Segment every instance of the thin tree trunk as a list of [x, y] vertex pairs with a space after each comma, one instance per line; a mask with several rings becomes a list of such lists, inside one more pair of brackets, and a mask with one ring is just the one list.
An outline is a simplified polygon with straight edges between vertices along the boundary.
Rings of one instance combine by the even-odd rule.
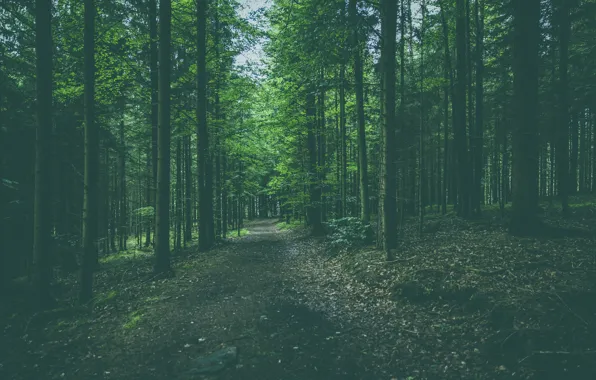
[[151, 230], [155, 235], [156, 202], [158, 159], [158, 139], [159, 107], [158, 90], [159, 85], [158, 62], [158, 41], [157, 18], [157, 0], [148, 0], [149, 18], [150, 58], [150, 77], [151, 99], [151, 155], [152, 171], [151, 184], [149, 191], [151, 195], [149, 200], [151, 205], [154, 209], [154, 215], [152, 223], [149, 224], [147, 235], [150, 235]]
[[170, 180], [170, 85], [171, 63], [171, 0], [160, 0], [159, 14], [160, 18], [159, 33], [159, 99], [158, 154], [157, 183], [155, 242], [155, 256], [154, 273], [159, 274], [170, 273], [170, 226], [169, 222]]
[[52, 237], [51, 192], [47, 190], [51, 188], [51, 163], [50, 156], [51, 152], [52, 120], [52, 54], [51, 13], [51, 0], [36, 0], [35, 22], [36, 26], [36, 74], [37, 116], [35, 172], [34, 215], [34, 241], [33, 245], [34, 257], [34, 285], [37, 297], [37, 307], [47, 308], [51, 302], [50, 288], [51, 276], [51, 263], [50, 259], [52, 243]]
[[395, 37], [397, 26], [397, 7], [395, 1], [389, 0], [381, 0], [382, 34], [383, 38], [381, 56], [385, 94], [384, 115], [383, 126], [385, 130], [384, 159], [385, 164], [384, 171], [384, 182], [383, 207], [384, 247], [388, 262], [395, 258], [397, 246], [397, 203], [396, 196], [397, 180], [396, 176], [397, 170], [396, 134], [397, 130], [395, 114], [395, 108], [396, 104], [395, 93], [396, 72], [395, 67], [396, 45]]
[[476, 106], [475, 125], [474, 161], [475, 165], [474, 172], [474, 187], [473, 192], [475, 192], [473, 210], [478, 217], [481, 213], [481, 206], [483, 197], [482, 186], [484, 160], [483, 155], [483, 146], [484, 142], [483, 138], [484, 128], [483, 124], [484, 98], [484, 88], [483, 84], [484, 66], [483, 62], [484, 50], [483, 40], [484, 38], [484, 4], [483, 0], [475, 0], [476, 45]]
[[537, 172], [538, 152], [537, 135], [538, 81], [539, 66], [538, 61], [538, 52], [540, 37], [539, 21], [540, 17], [540, 0], [516, 0], [514, 15], [514, 105], [515, 109], [513, 141], [513, 196], [512, 215], [510, 231], [517, 234], [526, 234], [535, 229], [537, 224]]
[[197, 137], [199, 197], [199, 251], [205, 251], [211, 248], [212, 244], [212, 231], [210, 230], [213, 225], [213, 213], [211, 183], [211, 164], [209, 150], [209, 140], [207, 122], [207, 73], [206, 69], [207, 41], [207, 34], [206, 29], [208, 0], [197, 0], [197, 18], [198, 22], [197, 37], [197, 122]]
[[454, 126], [458, 176], [458, 195], [457, 206], [458, 216], [463, 217], [468, 217], [470, 213], [470, 195], [469, 191], [470, 175], [466, 134], [466, 76], [467, 72], [466, 63], [466, 30], [465, 7], [465, 0], [456, 0], [456, 10], [457, 14], [456, 23], [457, 69], [457, 73], [455, 85], [455, 95], [453, 99], [455, 111], [455, 121]]
[[370, 220], [368, 180], [368, 169], [365, 126], [364, 99], [363, 90], [363, 70], [361, 56], [361, 46], [358, 36], [359, 32], [358, 27], [357, 0], [349, 0], [349, 6], [348, 10], [350, 22], [352, 30], [351, 34], [352, 38], [351, 45], [354, 62], [355, 87], [358, 136], [358, 145], [360, 192], [361, 203], [360, 214], [361, 219], [367, 224]]
[[558, 191], [562, 206], [562, 211], [564, 215], [568, 214], [569, 210], [568, 198], [570, 191], [575, 192], [577, 165], [577, 128], [574, 124], [575, 131], [574, 138], [574, 152], [571, 164], [572, 180], [570, 184], [569, 167], [569, 113], [568, 90], [568, 67], [570, 30], [569, 9], [569, 0], [558, 0], [557, 12], [559, 20], [559, 50], [560, 54], [557, 103], [559, 108], [558, 117], [556, 148], [557, 157], [556, 158], [557, 165]]
[[119, 195], [120, 209], [120, 217], [118, 230], [120, 238], [120, 245], [119, 249], [126, 252], [127, 248], [128, 233], [127, 226], [128, 221], [127, 208], [127, 202], [125, 166], [126, 158], [126, 148], [124, 134], [124, 97], [121, 100], [121, 107], [122, 117], [120, 122], [119, 133], [119, 181], [120, 185], [119, 187], [120, 191]]
[[81, 278], [80, 301], [85, 304], [92, 298], [93, 274], [97, 259], [98, 206], [99, 137], [98, 128], [95, 122], [94, 106], [95, 102], [94, 96], [95, 88], [95, 42], [94, 38], [95, 24], [95, 7], [94, 0], [85, 0], [84, 5], [84, 79], [85, 155], [84, 188], [83, 227], [83, 261], [81, 269]]

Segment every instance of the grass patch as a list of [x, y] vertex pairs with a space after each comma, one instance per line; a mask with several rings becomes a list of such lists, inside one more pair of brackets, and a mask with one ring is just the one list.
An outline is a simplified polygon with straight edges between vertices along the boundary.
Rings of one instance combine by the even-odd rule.
[[289, 230], [299, 228], [303, 226], [303, 224], [302, 222], [297, 220], [294, 220], [288, 223], [284, 222], [277, 223], [276, 226], [279, 230]]
[[135, 328], [138, 324], [138, 323], [142, 321], [143, 317], [143, 313], [139, 310], [133, 312], [128, 315], [128, 320], [123, 326], [123, 328], [128, 330], [131, 329]]
[[116, 297], [118, 293], [115, 289], [111, 291], [106, 293], [97, 294], [94, 301], [95, 305], [100, 305], [108, 303], [108, 302]]
[[250, 232], [245, 228], [241, 228], [240, 233], [240, 235], [238, 235], [238, 231], [236, 230], [234, 230], [230, 235], [229, 233], [229, 238], [236, 238], [245, 236], [250, 234]]
[[137, 250], [127, 251], [105, 256], [99, 259], [100, 264], [105, 264], [129, 261], [137, 259], [145, 259], [154, 255], [152, 251], [149, 252]]

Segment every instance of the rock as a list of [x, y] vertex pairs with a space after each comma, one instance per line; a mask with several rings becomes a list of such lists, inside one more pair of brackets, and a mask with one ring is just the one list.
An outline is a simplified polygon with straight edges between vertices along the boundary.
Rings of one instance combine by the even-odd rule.
[[194, 360], [193, 367], [188, 373], [192, 375], [205, 374], [212, 374], [220, 371], [232, 365], [236, 362], [238, 354], [237, 351], [237, 347], [229, 347], [216, 351], [209, 355], [200, 357]]

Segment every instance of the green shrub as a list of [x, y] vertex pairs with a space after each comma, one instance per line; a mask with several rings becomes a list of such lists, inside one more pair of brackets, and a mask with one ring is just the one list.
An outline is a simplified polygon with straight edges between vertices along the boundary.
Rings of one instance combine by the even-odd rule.
[[361, 219], [354, 217], [344, 217], [346, 218], [335, 219], [328, 222], [327, 227], [329, 233], [328, 240], [330, 247], [335, 250], [345, 249], [368, 245], [372, 243], [374, 238], [374, 233], [370, 224], [364, 223]]

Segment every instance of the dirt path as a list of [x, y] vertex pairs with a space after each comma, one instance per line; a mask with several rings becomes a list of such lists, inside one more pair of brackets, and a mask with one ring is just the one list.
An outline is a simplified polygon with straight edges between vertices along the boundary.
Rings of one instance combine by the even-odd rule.
[[[188, 358], [215, 350], [224, 344], [238, 347], [239, 356], [238, 365], [210, 378], [225, 379], [356, 379], [370, 378], [370, 373], [363, 367], [358, 365], [357, 353], [350, 351], [352, 346], [343, 344], [347, 334], [353, 331], [353, 326], [343, 326], [332, 323], [321, 313], [311, 309], [297, 296], [300, 292], [292, 271], [298, 251], [305, 249], [300, 244], [307, 244], [308, 239], [301, 239], [276, 230], [274, 222], [268, 220], [256, 222], [249, 227], [250, 234], [235, 241], [225, 248], [222, 262], [212, 267], [207, 277], [203, 278], [192, 288], [184, 306], [189, 314], [195, 313], [193, 323], [201, 333], [196, 336], [196, 346], [188, 347], [186, 353]], [[185, 364], [183, 359], [177, 364], [178, 370], [192, 365], [192, 359]], [[189, 355], [192, 350], [195, 355]]]

